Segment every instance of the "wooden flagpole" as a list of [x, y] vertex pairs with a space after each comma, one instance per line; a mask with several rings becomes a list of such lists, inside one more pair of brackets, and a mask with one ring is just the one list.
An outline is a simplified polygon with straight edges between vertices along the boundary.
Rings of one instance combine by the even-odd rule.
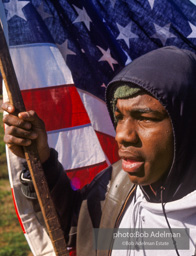
[[[64, 236], [57, 213], [56, 212], [54, 204], [51, 198], [50, 193], [41, 163], [40, 161], [35, 143], [33, 142], [30, 146], [24, 147], [25, 155], [30, 172], [40, 206], [50, 238], [52, 242], [56, 255], [57, 256], [63, 256], [68, 255], [66, 244]], [[12, 103], [16, 110], [14, 114], [16, 115], [20, 112], [25, 111], [25, 107], [19, 86], [11, 59], [9, 51], [4, 34], [2, 24], [0, 26], [0, 69], [4, 80], [10, 103]]]

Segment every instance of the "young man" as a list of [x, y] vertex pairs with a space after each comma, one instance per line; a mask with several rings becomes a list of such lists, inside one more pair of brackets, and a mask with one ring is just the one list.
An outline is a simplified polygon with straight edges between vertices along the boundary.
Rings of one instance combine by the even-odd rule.
[[[106, 101], [110, 115], [116, 129], [116, 138], [119, 148], [119, 155], [122, 160], [100, 173], [90, 184], [80, 191], [72, 191], [69, 181], [57, 159], [57, 153], [48, 147], [46, 134], [43, 123], [32, 110], [21, 114], [17, 117], [11, 116], [14, 109], [9, 103], [4, 103], [2, 108], [9, 113], [4, 119], [4, 123], [8, 125], [5, 131], [4, 139], [10, 149], [18, 156], [23, 156], [22, 146], [30, 145], [32, 139], [36, 139], [39, 153], [54, 202], [62, 223], [69, 246], [76, 246], [78, 256], [95, 255], [188, 255], [195, 255], [196, 237], [196, 135], [196, 116], [193, 112], [196, 108], [196, 57], [192, 52], [172, 47], [166, 47], [151, 52], [135, 60], [121, 71], [108, 85], [106, 96]], [[133, 230], [125, 238], [126, 248], [118, 247], [118, 237], [110, 234], [104, 239], [109, 241], [109, 247], [96, 250], [93, 244], [93, 230], [98, 227], [100, 231], [100, 239], [104, 240], [101, 230], [117, 228], [129, 228]], [[180, 240], [175, 236], [177, 227], [186, 232], [179, 233]], [[144, 238], [145, 234], [155, 240], [150, 240], [151, 244], [147, 243]], [[157, 240], [157, 236], [161, 237], [164, 240]], [[166, 235], [169, 240], [164, 241]]]

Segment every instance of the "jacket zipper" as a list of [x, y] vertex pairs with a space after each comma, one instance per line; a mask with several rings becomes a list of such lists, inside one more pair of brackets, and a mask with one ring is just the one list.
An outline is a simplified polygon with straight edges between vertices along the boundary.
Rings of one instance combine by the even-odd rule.
[[[121, 210], [116, 220], [114, 228], [118, 227], [123, 213], [130, 198], [130, 197], [135, 190], [136, 188], [136, 186], [134, 186], [129, 193], [126, 199], [124, 204], [123, 205]], [[112, 248], [111, 250], [111, 246], [110, 249], [108, 253], [108, 256], [111, 256]]]

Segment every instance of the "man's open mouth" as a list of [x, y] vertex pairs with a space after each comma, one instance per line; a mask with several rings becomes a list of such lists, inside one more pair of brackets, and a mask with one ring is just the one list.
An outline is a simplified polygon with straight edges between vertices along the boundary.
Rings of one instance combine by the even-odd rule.
[[122, 166], [123, 170], [130, 173], [134, 173], [139, 171], [140, 169], [140, 167], [145, 163], [142, 161], [140, 161], [132, 159], [123, 158], [122, 161]]

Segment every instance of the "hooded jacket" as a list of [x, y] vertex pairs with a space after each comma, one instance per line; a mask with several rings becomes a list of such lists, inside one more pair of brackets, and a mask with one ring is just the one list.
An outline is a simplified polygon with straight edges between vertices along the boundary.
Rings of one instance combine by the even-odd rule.
[[174, 138], [174, 156], [172, 166], [163, 186], [165, 187], [164, 194], [164, 201], [166, 202], [178, 199], [186, 195], [196, 189], [196, 115], [194, 112], [196, 109], [196, 55], [188, 50], [182, 50], [172, 46], [155, 50], [144, 55], [135, 60], [121, 71], [108, 85], [106, 95], [106, 100], [110, 115], [114, 124], [114, 119], [112, 105], [112, 99], [115, 88], [124, 83], [134, 84], [147, 91], [158, 100], [164, 106], [168, 113], [172, 123]]
[[[120, 85], [127, 83], [134, 84], [142, 88], [158, 99], [168, 112], [172, 123], [174, 138], [174, 157], [172, 165], [163, 185], [165, 189], [162, 202], [152, 199], [147, 185], [143, 188], [137, 187], [130, 182], [128, 174], [121, 170], [121, 161], [103, 171], [87, 186], [80, 191], [72, 191], [69, 181], [59, 164], [57, 160], [57, 154], [52, 151], [49, 160], [43, 165], [55, 205], [62, 224], [69, 247], [76, 247], [77, 252], [77, 256], [85, 256], [132, 255], [181, 255], [186, 256], [195, 255], [196, 231], [196, 164], [195, 166], [196, 158], [196, 115], [193, 113], [196, 108], [196, 58], [194, 54], [189, 51], [183, 50], [173, 47], [164, 47], [146, 54], [135, 60], [121, 71], [111, 82], [108, 86], [106, 94], [106, 100], [108, 108], [112, 120], [114, 123], [112, 100], [114, 90]], [[188, 246], [187, 250], [178, 250], [165, 248], [150, 250], [146, 250], [145, 245], [141, 249], [116, 251], [112, 249], [115, 244], [111, 236], [107, 236], [110, 245], [110, 249], [102, 250], [96, 250], [93, 241], [93, 230], [96, 228], [102, 229], [109, 228], [119, 228], [138, 228], [142, 230], [146, 228], [187, 228], [190, 230], [184, 239], [188, 239]], [[170, 240], [175, 243], [171, 238]]]

